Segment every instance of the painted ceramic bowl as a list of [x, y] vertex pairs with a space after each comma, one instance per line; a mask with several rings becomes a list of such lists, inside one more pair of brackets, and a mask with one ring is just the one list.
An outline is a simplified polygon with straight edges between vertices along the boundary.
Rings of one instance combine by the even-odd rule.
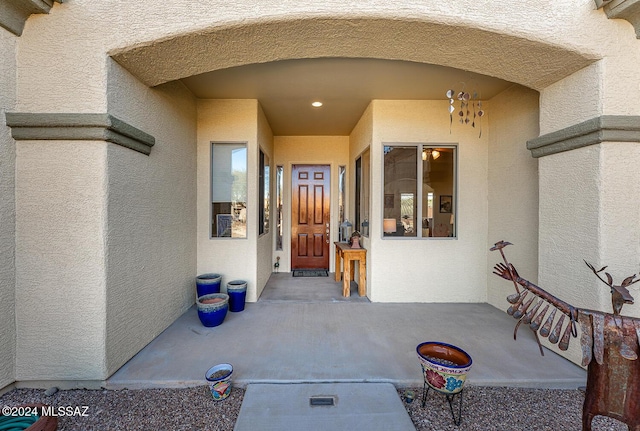
[[206, 373], [205, 377], [209, 385], [210, 391], [215, 401], [220, 401], [226, 399], [229, 395], [231, 391], [231, 378], [233, 371], [232, 365], [227, 363], [222, 363], [210, 368]]
[[471, 368], [472, 364], [472, 357], [459, 347], [440, 342], [430, 341], [419, 344], [416, 349], [421, 365], [425, 382], [432, 388], [442, 393], [449, 394], [456, 394], [462, 390], [467, 374]]

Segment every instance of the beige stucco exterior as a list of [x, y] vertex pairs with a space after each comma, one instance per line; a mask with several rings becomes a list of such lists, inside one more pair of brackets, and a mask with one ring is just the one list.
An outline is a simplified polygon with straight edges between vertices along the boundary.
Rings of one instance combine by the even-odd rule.
[[[485, 275], [487, 234], [488, 234], [487, 197], [488, 135], [485, 130], [490, 117], [484, 119], [485, 133], [479, 138], [479, 131], [470, 127], [456, 127], [449, 130], [448, 101], [383, 101], [377, 100], [373, 102], [372, 170], [372, 220], [376, 215], [379, 221], [382, 217], [383, 208], [382, 163], [382, 145], [397, 143], [428, 143], [436, 146], [454, 144], [458, 147], [457, 202], [456, 215], [458, 226], [457, 239], [442, 238], [427, 240], [411, 240], [382, 238], [381, 223], [373, 223], [371, 228], [370, 263], [371, 267], [370, 296], [373, 301], [394, 302], [486, 302], [486, 279]], [[451, 268], [465, 266], [465, 271], [454, 272]], [[397, 280], [398, 270], [403, 273], [402, 281]]]
[[15, 99], [16, 70], [15, 51], [18, 38], [4, 30], [0, 30], [0, 76], [4, 77], [0, 81], [0, 254], [0, 325], [3, 329], [0, 334], [0, 389], [15, 381], [15, 357], [16, 341], [15, 318], [15, 177], [15, 147], [12, 142], [10, 131], [5, 122], [4, 112], [14, 109]]
[[210, 238], [211, 154], [211, 143], [246, 143], [248, 152], [248, 167], [254, 167], [258, 164], [260, 148], [269, 158], [273, 169], [274, 149], [273, 136], [269, 125], [257, 100], [199, 100], [198, 105], [198, 167], [197, 171], [198, 191], [198, 213], [197, 232], [198, 256], [197, 273], [221, 273], [223, 286], [229, 281], [240, 279], [247, 282], [247, 301], [256, 302], [271, 272], [271, 258], [273, 227], [272, 219], [270, 233], [258, 236], [257, 230], [258, 214], [256, 207], [258, 200], [258, 176], [257, 169], [249, 169], [247, 175], [248, 199], [247, 224], [247, 239]]
[[[100, 140], [13, 140], [3, 118], [0, 122], [0, 337], [0, 388], [17, 381], [27, 385], [45, 381], [98, 382], [107, 378], [193, 303], [193, 276], [203, 272], [221, 272], [227, 281], [238, 278], [248, 280], [248, 301], [257, 301], [278, 254], [288, 270], [288, 251], [273, 251], [274, 216], [268, 235], [257, 236], [257, 163], [260, 148], [270, 157], [272, 167], [285, 165], [285, 203], [292, 163], [326, 163], [332, 166], [332, 192], [336, 191], [337, 166], [348, 166], [347, 216], [353, 220], [354, 161], [369, 144], [371, 151], [371, 236], [364, 242], [370, 253], [367, 292], [373, 302], [488, 302], [502, 309], [507, 286], [491, 277], [490, 268], [497, 259], [487, 248], [501, 238], [517, 244], [508, 251], [522, 274], [575, 305], [609, 310], [607, 291], [585, 269], [582, 258], [626, 276], [636, 271], [640, 254], [638, 232], [638, 142], [605, 142], [532, 160], [524, 146], [527, 140], [603, 115], [640, 115], [640, 52], [633, 28], [625, 20], [610, 20], [589, 0], [499, 2], [463, 0], [410, 2], [314, 0], [302, 2], [261, 1], [135, 2], [77, 0], [54, 5], [48, 15], [31, 15], [20, 38], [0, 28], [0, 110], [27, 113], [108, 113], [153, 136], [156, 143], [149, 156]], [[175, 79], [225, 67], [284, 59], [318, 57], [364, 57], [428, 62], [491, 75], [517, 84], [488, 102], [482, 138], [475, 129], [454, 126], [450, 133], [446, 101], [372, 101], [349, 137], [275, 137], [257, 100], [197, 100]], [[458, 238], [415, 241], [383, 239], [379, 219], [382, 208], [381, 175], [383, 143], [458, 144]], [[210, 151], [211, 141], [248, 143], [248, 235], [246, 240], [211, 240], [208, 235]], [[640, 316], [640, 305], [625, 307], [626, 314]], [[336, 193], [332, 193], [332, 221], [337, 219]], [[337, 238], [337, 224], [332, 222], [331, 236]]]
[[22, 143], [17, 147], [16, 166], [16, 231], [16, 288], [16, 319], [17, 335], [16, 380], [47, 380], [53, 373], [59, 379], [92, 380], [105, 375], [106, 290], [106, 257], [107, 183], [107, 144], [102, 142], [83, 144], [53, 141], [45, 143], [36, 142]]
[[195, 233], [196, 229], [196, 101], [187, 89], [179, 83], [171, 83], [151, 89], [143, 85], [117, 64], [109, 62], [109, 111], [157, 137], [156, 143], [149, 157], [114, 144], [107, 147], [108, 182], [106, 186], [107, 226], [106, 277], [105, 378], [113, 373], [193, 304], [193, 280], [196, 273]]
[[[491, 100], [490, 132], [488, 146], [488, 242], [494, 243], [500, 240], [507, 240], [516, 245], [507, 249], [508, 257], [518, 264], [519, 271], [531, 281], [537, 284], [538, 259], [537, 252], [538, 224], [538, 159], [532, 158], [530, 152], [520, 143], [538, 135], [539, 123], [537, 118], [539, 93], [519, 86], [513, 86]], [[506, 296], [512, 293], [513, 287], [493, 275], [492, 270], [494, 264], [499, 261], [497, 253], [489, 253], [486, 271], [488, 281], [487, 290], [487, 302], [505, 311], [509, 305], [506, 300]]]

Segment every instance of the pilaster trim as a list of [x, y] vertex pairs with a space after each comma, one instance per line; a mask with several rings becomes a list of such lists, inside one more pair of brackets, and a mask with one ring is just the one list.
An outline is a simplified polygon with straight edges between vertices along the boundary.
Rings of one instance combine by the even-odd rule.
[[603, 8], [603, 9], [609, 19], [624, 19], [631, 23], [635, 30], [637, 38], [640, 38], [640, 0], [595, 0], [595, 4], [598, 9]]
[[527, 141], [527, 147], [531, 152], [533, 157], [537, 158], [604, 142], [640, 142], [640, 116], [628, 116], [604, 115], [586, 121]]
[[4, 28], [17, 36], [21, 36], [26, 21], [31, 14], [48, 14], [53, 5], [54, 1], [62, 4], [64, 0], [2, 0], [0, 3], [0, 27]]
[[155, 143], [154, 137], [127, 123], [107, 113], [26, 113], [6, 112], [6, 123], [11, 129], [12, 136], [16, 141], [23, 140], [68, 140], [101, 141], [111, 142], [144, 154], [149, 155], [152, 147]]

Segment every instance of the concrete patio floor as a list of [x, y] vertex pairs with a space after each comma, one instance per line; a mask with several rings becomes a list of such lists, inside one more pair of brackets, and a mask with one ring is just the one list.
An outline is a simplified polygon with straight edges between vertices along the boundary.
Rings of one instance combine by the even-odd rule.
[[233, 384], [244, 388], [248, 383], [321, 383], [366, 382], [391, 383], [398, 387], [422, 386], [423, 380], [415, 349], [423, 341], [441, 341], [460, 346], [472, 356], [474, 363], [467, 380], [472, 385], [533, 387], [540, 388], [576, 388], [586, 384], [586, 371], [549, 350], [541, 357], [531, 331], [521, 328], [517, 341], [513, 341], [514, 318], [487, 304], [441, 304], [373, 303], [357, 296], [354, 283], [351, 299], [341, 297], [341, 283], [336, 283], [333, 277], [295, 278], [289, 273], [273, 274], [259, 301], [247, 304], [244, 312], [228, 313], [222, 325], [207, 329], [199, 321], [195, 307], [190, 309], [111, 377], [107, 382], [108, 389], [198, 386], [205, 384], [204, 374], [213, 365], [224, 362], [234, 364]]

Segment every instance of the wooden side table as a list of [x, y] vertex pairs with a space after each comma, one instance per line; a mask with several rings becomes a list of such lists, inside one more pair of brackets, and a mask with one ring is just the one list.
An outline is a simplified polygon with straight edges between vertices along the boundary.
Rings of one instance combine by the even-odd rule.
[[[348, 243], [338, 242], [334, 242], [335, 246], [335, 279], [337, 283], [342, 276], [343, 288], [343, 296], [350, 297], [350, 283], [353, 277], [354, 269], [354, 261], [359, 261], [358, 295], [361, 296], [366, 296], [366, 249], [362, 248], [355, 249], [350, 247]], [[343, 268], [341, 272], [341, 267]]]

